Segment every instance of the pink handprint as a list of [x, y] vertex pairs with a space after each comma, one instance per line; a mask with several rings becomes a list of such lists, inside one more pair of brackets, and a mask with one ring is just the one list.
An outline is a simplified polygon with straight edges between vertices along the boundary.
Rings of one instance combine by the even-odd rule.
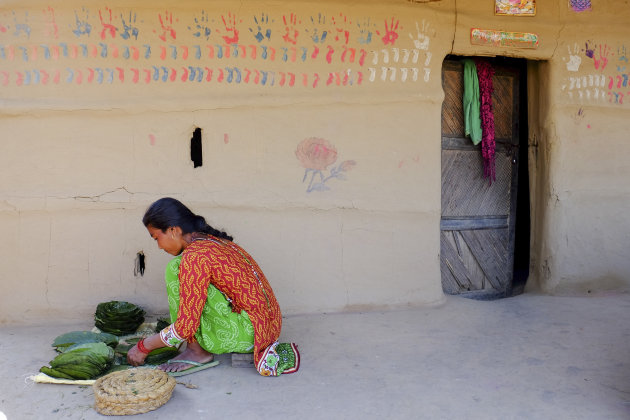
[[230, 12], [228, 13], [227, 22], [225, 16], [222, 15], [222, 20], [224, 24], [226, 32], [232, 35], [227, 35], [221, 36], [227, 44], [238, 43], [239, 39], [239, 32], [236, 26], [237, 22], [236, 16]]
[[608, 62], [608, 56], [610, 52], [610, 51], [609, 47], [605, 44], [604, 44], [602, 49], [602, 45], [599, 46], [599, 59], [593, 57], [594, 63], [596, 69], [604, 70]]
[[106, 6], [105, 10], [106, 14], [105, 18], [108, 19], [106, 23], [104, 19], [102, 11], [99, 9], [99, 18], [103, 28], [100, 35], [101, 39], [104, 40], [108, 32], [112, 38], [115, 38], [117, 28], [113, 25], [112, 10]]
[[51, 36], [54, 38], [58, 38], [58, 27], [56, 23], [54, 11], [53, 7], [48, 6], [43, 12], [46, 18], [46, 22], [47, 30], [46, 36]]
[[297, 16], [293, 13], [291, 13], [288, 21], [286, 15], [283, 15], [283, 21], [285, 25], [286, 32], [284, 36], [283, 34], [283, 39], [287, 42], [291, 43], [295, 45], [297, 41], [297, 38], [300, 32], [296, 28], [298, 23]]
[[333, 23], [335, 26], [335, 41], [338, 41], [343, 38], [344, 44], [348, 45], [350, 32], [347, 26], [351, 24], [350, 19], [346, 16], [340, 13], [339, 18], [335, 19], [335, 17], [332, 18]]
[[[395, 42], [399, 36], [397, 31], [399, 30], [399, 21], [392, 17], [390, 26], [388, 24], [386, 19], [385, 22], [385, 33], [382, 39], [385, 45], [392, 44], [393, 46]], [[377, 34], [381, 34], [377, 30]]]
[[176, 32], [172, 25], [173, 25], [173, 13], [166, 11], [164, 17], [160, 14], [158, 14], [160, 25], [161, 25], [162, 33], [159, 37], [162, 41], [166, 41], [168, 34], [174, 41], [176, 38]]

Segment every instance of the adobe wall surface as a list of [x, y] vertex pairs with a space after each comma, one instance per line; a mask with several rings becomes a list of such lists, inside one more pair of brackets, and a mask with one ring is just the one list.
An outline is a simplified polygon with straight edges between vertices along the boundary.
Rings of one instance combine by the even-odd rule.
[[[271, 283], [285, 314], [353, 310], [442, 303], [439, 265], [441, 64], [446, 55], [506, 55], [544, 61], [532, 63], [530, 75], [530, 170], [532, 181], [532, 282], [546, 292], [566, 293], [629, 287], [630, 264], [625, 256], [630, 221], [622, 215], [629, 206], [627, 121], [627, 62], [624, 43], [628, 38], [628, 7], [612, 1], [597, 3], [592, 11], [576, 13], [563, 1], [539, 2], [535, 17], [494, 16], [492, 2], [468, 1], [413, 2], [400, 0], [352, 2], [193, 2], [67, 2], [53, 7], [44, 2], [5, 1], [0, 7], [0, 131], [3, 135], [0, 159], [0, 230], [6, 234], [0, 245], [2, 282], [11, 288], [0, 299], [0, 322], [25, 322], [90, 316], [98, 302], [114, 299], [133, 301], [157, 312], [166, 310], [162, 270], [170, 257], [158, 249], [141, 224], [142, 213], [151, 202], [163, 196], [177, 197], [215, 226], [226, 230], [257, 259]], [[517, 46], [471, 44], [471, 28], [536, 34], [537, 44], [512, 41]], [[190, 139], [195, 128], [202, 128], [203, 165], [194, 169], [190, 156]], [[143, 276], [134, 275], [134, 261], [139, 250], [145, 253], [147, 266]]]

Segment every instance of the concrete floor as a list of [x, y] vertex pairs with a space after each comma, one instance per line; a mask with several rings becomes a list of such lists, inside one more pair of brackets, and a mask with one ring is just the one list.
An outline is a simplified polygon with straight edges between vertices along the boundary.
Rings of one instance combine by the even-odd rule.
[[[557, 297], [526, 294], [513, 298], [488, 302], [451, 297], [440, 307], [388, 312], [296, 316], [285, 319], [282, 340], [299, 342], [302, 358], [301, 370], [296, 374], [267, 379], [259, 376], [253, 368], [232, 368], [227, 355], [219, 356], [220, 366], [177, 379], [199, 386], [194, 390], [178, 384], [170, 401], [158, 410], [133, 417], [146, 419], [207, 418], [269, 419], [274, 418], [324, 419], [630, 419], [630, 294], [587, 297]], [[68, 385], [34, 384], [26, 379], [55, 356], [50, 344], [56, 335], [76, 329], [91, 329], [90, 322], [62, 326], [0, 327], [0, 411], [9, 419], [103, 419], [91, 408], [94, 400], [91, 388]]]

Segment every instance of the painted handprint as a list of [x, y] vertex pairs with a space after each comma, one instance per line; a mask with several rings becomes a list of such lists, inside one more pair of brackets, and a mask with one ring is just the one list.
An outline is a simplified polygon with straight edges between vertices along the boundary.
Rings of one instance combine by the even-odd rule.
[[126, 40], [130, 39], [133, 36], [137, 40], [139, 34], [139, 30], [137, 26], [135, 26], [137, 18], [136, 12], [130, 12], [127, 20], [122, 13], [120, 16], [121, 22], [122, 22], [123, 30], [120, 34], [121, 37]]
[[590, 58], [593, 58], [594, 56], [596, 45], [592, 45], [592, 48], [589, 48], [589, 42], [591, 42], [592, 41], [587, 41], [585, 44], [585, 49], [584, 51], [586, 56]]
[[194, 37], [199, 38], [204, 37], [207, 41], [211, 34], [211, 29], [209, 25], [209, 17], [205, 11], [201, 11], [201, 16], [194, 16], [194, 24], [188, 27]]
[[81, 18], [76, 10], [74, 11], [75, 17], [75, 27], [72, 31], [75, 35], [75, 36], [79, 37], [83, 35], [90, 36], [92, 28], [91, 24], [89, 22], [89, 10], [82, 8], [82, 14]]
[[579, 54], [580, 50], [577, 44], [574, 44], [573, 51], [568, 45], [567, 48], [569, 53], [569, 57], [568, 62], [565, 58], [566, 63], [566, 67], [568, 71], [576, 72], [580, 70], [579, 69], [581, 62], [581, 58]]
[[[385, 23], [385, 33], [382, 38], [384, 45], [390, 44], [394, 45], [399, 36], [398, 31], [399, 29], [399, 21], [392, 17], [389, 25], [386, 18]], [[379, 31], [376, 33], [380, 35]], [[402, 29], [401, 25], [400, 29]]]
[[610, 53], [610, 49], [607, 44], [602, 45], [599, 45], [599, 55], [597, 59], [594, 55], [593, 57], [595, 68], [603, 71], [606, 66], [608, 62], [608, 56]]
[[625, 45], [621, 45], [618, 49], [617, 54], [619, 64], [617, 66], [617, 71], [625, 74], [626, 66], [628, 63], [627, 53]]
[[370, 44], [372, 40], [372, 36], [375, 25], [371, 23], [370, 18], [367, 18], [362, 21], [357, 23], [359, 29], [359, 33], [358, 40], [360, 44]]
[[351, 22], [350, 18], [340, 13], [338, 17], [333, 17], [332, 20], [334, 27], [335, 38], [334, 36], [335, 41], [342, 41], [346, 45], [348, 44], [349, 40], [350, 33], [349, 26]]
[[21, 33], [25, 34], [27, 38], [30, 38], [31, 31], [31, 27], [28, 21], [28, 12], [25, 11], [23, 21], [19, 21], [17, 15], [15, 11], [11, 13], [13, 14], [14, 28], [14, 36], [19, 37]]
[[298, 22], [297, 14], [291, 13], [289, 17], [283, 14], [283, 20], [285, 27], [285, 33], [282, 38], [287, 42], [291, 43], [295, 45], [297, 43], [297, 39], [299, 32], [297, 29]]
[[435, 34], [435, 30], [430, 29], [430, 24], [424, 20], [422, 22], [422, 28], [418, 22], [415, 23], [416, 28], [416, 32], [415, 36], [411, 33], [408, 35], [413, 42], [415, 48], [421, 50], [427, 50], [429, 46], [430, 40], [429, 34], [433, 35]]
[[[176, 39], [176, 31], [173, 26], [173, 13], [166, 11], [163, 17], [161, 13], [158, 14], [158, 19], [160, 23], [161, 29], [161, 33], [159, 37], [162, 41], [166, 41], [168, 36], [174, 40]], [[153, 31], [157, 33], [157, 29]], [[176, 23], [179, 20], [175, 19]]]
[[326, 40], [328, 33], [328, 28], [326, 25], [326, 16], [319, 13], [316, 20], [314, 16], [310, 16], [310, 20], [313, 26], [313, 30], [305, 29], [305, 32], [310, 34], [311, 39], [315, 43], [322, 43]]
[[299, 143], [295, 153], [305, 170], [303, 181], [305, 183], [310, 174], [309, 184], [307, 188], [307, 193], [314, 191], [325, 191], [331, 189], [324, 184], [333, 178], [344, 180], [345, 178], [344, 172], [351, 170], [357, 163], [352, 160], [346, 160], [329, 170], [328, 176], [323, 173], [337, 161], [337, 151], [334, 145], [322, 138], [312, 137], [305, 139]]
[[99, 17], [101, 24], [103, 28], [100, 35], [101, 39], [104, 40], [108, 32], [112, 38], [115, 38], [117, 29], [113, 24], [112, 11], [110, 8], [106, 7], [104, 15], [100, 9], [99, 12]]
[[263, 12], [260, 18], [254, 16], [254, 20], [256, 28], [249, 28], [249, 30], [254, 36], [257, 42], [261, 42], [266, 39], [268, 42], [270, 39], [272, 31], [269, 27], [269, 16], [264, 13]]
[[225, 31], [229, 34], [222, 37], [226, 44], [238, 43], [239, 39], [239, 32], [236, 25], [237, 24], [237, 20], [236, 16], [229, 12], [226, 21], [226, 17], [222, 15], [221, 17], [225, 27]]
[[45, 33], [46, 37], [58, 38], [58, 26], [56, 22], [54, 9], [49, 6], [42, 12], [44, 13], [45, 25], [46, 28]]

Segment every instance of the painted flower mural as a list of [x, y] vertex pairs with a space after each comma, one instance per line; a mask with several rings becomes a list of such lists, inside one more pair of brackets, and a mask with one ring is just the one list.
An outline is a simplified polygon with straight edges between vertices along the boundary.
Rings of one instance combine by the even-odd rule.
[[323, 191], [331, 189], [324, 184], [333, 178], [344, 180], [345, 178], [344, 172], [351, 170], [357, 162], [350, 160], [344, 161], [330, 169], [328, 175], [324, 172], [337, 161], [337, 151], [334, 145], [322, 138], [311, 137], [305, 139], [299, 143], [295, 152], [296, 156], [305, 169], [305, 173], [302, 182], [306, 181], [310, 174], [309, 184], [307, 190], [309, 193], [314, 190]]

